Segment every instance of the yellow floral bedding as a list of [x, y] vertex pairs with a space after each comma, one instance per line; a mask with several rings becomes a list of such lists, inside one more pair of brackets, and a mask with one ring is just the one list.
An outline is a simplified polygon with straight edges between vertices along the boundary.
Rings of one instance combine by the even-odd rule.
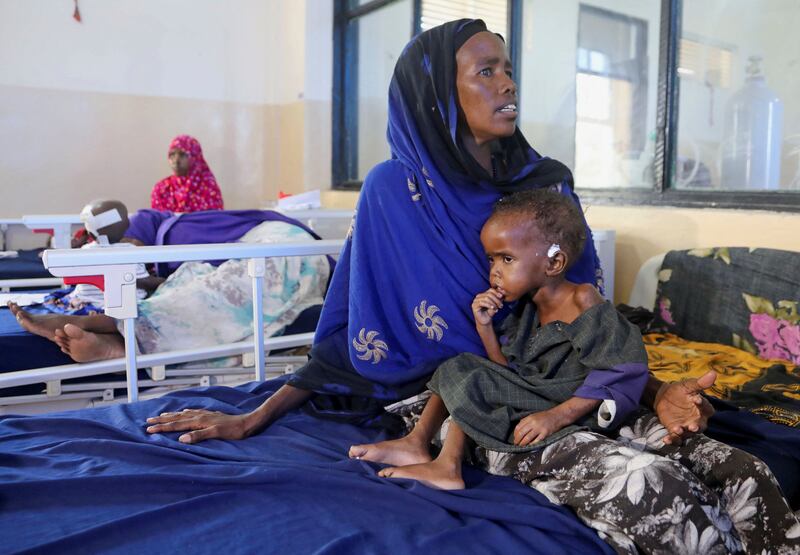
[[663, 381], [676, 381], [700, 376], [709, 370], [714, 370], [718, 376], [715, 385], [707, 393], [758, 414], [774, 422], [794, 427], [800, 427], [800, 367], [789, 361], [778, 359], [762, 359], [743, 350], [726, 345], [685, 340], [673, 334], [650, 333], [643, 336], [648, 356], [648, 364], [654, 375]]

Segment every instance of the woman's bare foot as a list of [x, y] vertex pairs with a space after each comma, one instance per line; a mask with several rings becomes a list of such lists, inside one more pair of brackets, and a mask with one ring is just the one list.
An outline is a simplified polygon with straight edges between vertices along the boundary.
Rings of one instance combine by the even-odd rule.
[[418, 440], [411, 434], [396, 440], [391, 440], [370, 444], [352, 445], [349, 450], [348, 457], [375, 462], [403, 466], [429, 462], [432, 460], [427, 444]]
[[8, 306], [11, 312], [16, 318], [22, 328], [29, 332], [46, 338], [53, 341], [55, 330], [63, 327], [66, 323], [70, 322], [69, 316], [57, 314], [30, 314], [15, 303], [9, 301]]
[[66, 324], [63, 328], [55, 331], [54, 341], [63, 351], [77, 362], [89, 362], [123, 357], [125, 355], [123, 338], [118, 333], [97, 333], [86, 331], [73, 324]]
[[384, 468], [378, 472], [379, 476], [387, 478], [403, 478], [416, 480], [431, 488], [446, 490], [453, 490], [464, 489], [465, 485], [461, 473], [461, 464], [460, 460], [454, 463], [438, 458], [431, 462], [406, 466]]

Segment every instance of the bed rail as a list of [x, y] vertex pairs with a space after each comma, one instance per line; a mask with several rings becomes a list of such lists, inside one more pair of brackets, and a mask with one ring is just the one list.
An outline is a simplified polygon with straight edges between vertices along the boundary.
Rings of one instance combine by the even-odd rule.
[[304, 334], [265, 339], [262, 333], [254, 333], [254, 340], [191, 351], [191, 356], [184, 351], [137, 356], [134, 332], [134, 320], [137, 316], [135, 267], [140, 263], [177, 262], [230, 259], [248, 259], [248, 273], [253, 283], [253, 316], [254, 330], [263, 330], [263, 301], [262, 296], [265, 267], [264, 258], [282, 256], [337, 255], [342, 248], [344, 239], [262, 244], [240, 243], [138, 247], [134, 249], [118, 247], [94, 249], [46, 250], [43, 256], [44, 266], [57, 277], [84, 276], [99, 276], [103, 277], [106, 314], [124, 322], [125, 358], [83, 365], [71, 365], [8, 373], [0, 377], [0, 387], [5, 387], [100, 374], [125, 369], [127, 378], [128, 401], [138, 400], [137, 369], [194, 360], [227, 356], [252, 352], [255, 358], [256, 380], [265, 380], [265, 347], [271, 349], [310, 344], [313, 334]]
[[22, 217], [22, 223], [28, 228], [36, 232], [44, 231], [53, 234], [53, 247], [56, 249], [71, 249], [71, 243], [72, 225], [84, 225], [78, 214], [50, 214], [46, 215], [27, 215]]
[[59, 278], [21, 278], [19, 279], [0, 279], [0, 292], [8, 292], [12, 289], [18, 288], [51, 287], [59, 287], [63, 286], [63, 280]]

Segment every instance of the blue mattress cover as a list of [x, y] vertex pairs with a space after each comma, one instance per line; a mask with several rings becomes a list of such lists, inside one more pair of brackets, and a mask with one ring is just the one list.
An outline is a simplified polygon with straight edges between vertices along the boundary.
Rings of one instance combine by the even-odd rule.
[[44, 338], [32, 334], [24, 330], [7, 307], [3, 306], [0, 310], [0, 372], [6, 372], [66, 364], [74, 362], [66, 354], [62, 353], [56, 344]]
[[451, 492], [434, 490], [412, 481], [377, 478], [378, 465], [346, 457], [350, 444], [386, 439], [382, 432], [319, 419], [294, 410], [261, 433], [242, 441], [212, 440], [189, 446], [177, 442], [178, 433], [150, 435], [144, 431], [146, 416], [192, 407], [233, 412], [252, 410], [283, 383], [280, 379], [233, 388], [217, 387], [187, 390], [145, 402], [31, 417], [0, 417], [0, 534], [3, 552], [171, 553], [275, 553], [286, 554], [415, 553], [611, 553], [610, 548], [568, 510], [550, 503], [541, 494], [510, 478], [496, 477], [465, 467], [466, 490]]
[[6, 258], [0, 259], [0, 279], [44, 278], [53, 278], [52, 274], [44, 267], [41, 259], [40, 254], [45, 249], [34, 249], [32, 250], [19, 250], [17, 258]]

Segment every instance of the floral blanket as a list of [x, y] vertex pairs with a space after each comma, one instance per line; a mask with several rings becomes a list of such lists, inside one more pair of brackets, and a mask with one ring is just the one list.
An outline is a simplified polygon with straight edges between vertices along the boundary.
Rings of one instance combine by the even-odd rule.
[[800, 253], [769, 249], [723, 248], [668, 252], [661, 267], [653, 319], [646, 331], [664, 334], [646, 336], [650, 368], [662, 379], [676, 379], [700, 375], [709, 369], [717, 370], [719, 377], [713, 394], [782, 424], [800, 427], [800, 315], [797, 310], [800, 299]]
[[667, 254], [660, 270], [654, 321], [650, 330], [675, 334], [689, 340], [718, 343], [734, 346], [766, 359], [782, 359], [800, 365], [800, 315], [797, 310], [800, 299], [800, 253], [769, 249], [727, 248], [713, 248], [682, 251], [672, 251]]

